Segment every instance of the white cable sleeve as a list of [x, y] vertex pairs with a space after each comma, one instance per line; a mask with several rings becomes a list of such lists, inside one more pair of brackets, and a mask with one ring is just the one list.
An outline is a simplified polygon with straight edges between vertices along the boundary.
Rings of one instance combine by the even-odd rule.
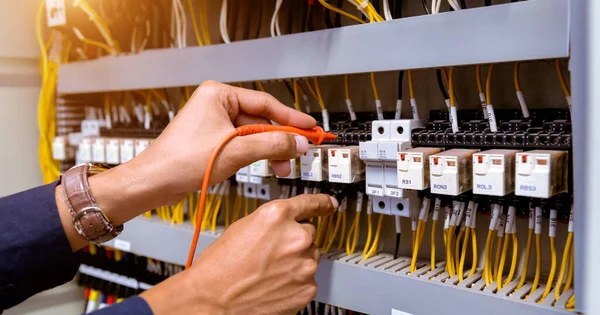
[[111, 116], [109, 112], [107, 112], [106, 114], [105, 112], [105, 117], [106, 125], [107, 129], [111, 129], [112, 127], [112, 123]]
[[460, 10], [461, 9], [459, 5], [453, 1], [452, 0], [448, 0], [449, 5], [456, 11]]
[[412, 216], [411, 219], [411, 229], [412, 231], [416, 231], [417, 229], [417, 218], [416, 216]]
[[510, 234], [514, 228], [515, 222], [516, 212], [516, 208], [513, 206], [509, 206], [509, 207], [506, 220], [505, 228], [505, 232], [506, 234]]
[[472, 223], [470, 227], [473, 229], [477, 228], [476, 227], [476, 220], [478, 205], [479, 204], [475, 203], [474, 207], [473, 207], [471, 223]]
[[303, 194], [310, 194], [310, 188], [308, 187], [304, 187]]
[[187, 19], [183, 5], [181, 2], [181, 0], [177, 0], [180, 12], [180, 18], [181, 22], [180, 26], [181, 30], [181, 44], [184, 49], [187, 45]]
[[450, 110], [450, 116], [452, 131], [454, 133], [458, 132], [459, 130], [458, 122], [457, 113], [456, 107], [451, 107]]
[[452, 211], [450, 207], [448, 206], [447, 205], [444, 209], [444, 230], [446, 230], [449, 228], [450, 224], [450, 216]]
[[447, 107], [447, 108], [449, 112], [451, 107], [450, 105], [450, 101], [449, 99], [445, 99], [445, 103]]
[[464, 202], [460, 202], [459, 213], [456, 219], [455, 226], [458, 226], [463, 220], [464, 214], [466, 207], [466, 203]]
[[145, 110], [144, 117], [144, 128], [147, 130], [149, 130], [151, 126], [152, 117], [150, 112], [147, 110]]
[[497, 124], [495, 115], [494, 110], [492, 104], [488, 104], [486, 108], [487, 108], [488, 114], [488, 119], [490, 127], [490, 130], [493, 132], [497, 132]]
[[434, 203], [434, 207], [433, 211], [432, 220], [436, 220], [436, 222], [439, 218], [439, 214], [441, 206], [441, 199], [437, 198], [436, 198]]
[[542, 211], [541, 207], [536, 207], [535, 210], [535, 228], [534, 233], [540, 235], [541, 235], [542, 229]]
[[574, 220], [575, 216], [574, 212], [574, 208], [572, 205], [571, 208], [569, 218], [568, 228], [568, 232], [574, 232]]
[[315, 194], [319, 194], [321, 191], [322, 190], [318, 187], [314, 187], [313, 190], [313, 192], [311, 193]]
[[134, 113], [139, 123], [143, 123], [144, 121], [144, 107], [141, 105], [134, 105], [133, 107]]
[[504, 236], [506, 220], [506, 216], [504, 213], [500, 213], [498, 222], [497, 231], [497, 235], [498, 237], [502, 237]]
[[242, 196], [243, 194], [243, 184], [239, 183], [236, 186], [236, 192], [238, 196]]
[[353, 105], [351, 99], [345, 99], [347, 107], [350, 117], [350, 119], [353, 121], [357, 120], [356, 112], [354, 110]]
[[486, 106], [486, 98], [484, 93], [479, 93], [479, 97], [483, 113], [484, 119], [488, 120], [488, 114]]
[[395, 225], [396, 233], [401, 233], [401, 224], [400, 217], [398, 216], [394, 216], [395, 221]]
[[461, 202], [456, 202], [454, 205], [451, 213], [449, 225], [451, 226], [455, 226], [457, 225], [456, 223], [458, 216], [460, 212], [461, 204]]
[[173, 120], [175, 115], [174, 111], [173, 110], [169, 110], [168, 113], [169, 122]]
[[309, 303], [306, 308], [307, 308], [307, 311], [308, 315], [313, 315], [312, 308], [311, 304]]
[[384, 120], [384, 116], [383, 111], [381, 100], [376, 99], [375, 102], [376, 109], [378, 120]]
[[368, 215], [369, 215], [373, 213], [373, 209], [372, 198], [369, 194], [367, 201], [367, 207], [366, 211]]
[[523, 91], [516, 91], [517, 98], [519, 102], [524, 118], [529, 118], [530, 116], [530, 114], [527, 106], [526, 101], [522, 92]]
[[230, 43], [230, 39], [228, 34], [227, 25], [227, 0], [223, 0], [222, 3], [219, 23], [220, 21], [220, 30], [221, 36], [224, 42], [226, 43]]
[[298, 190], [297, 186], [294, 185], [291, 190], [291, 194], [290, 192], [291, 197], [294, 197], [298, 195], [297, 189]]
[[356, 212], [359, 213], [362, 211], [363, 203], [364, 194], [363, 193], [359, 191], [358, 193], [357, 191], [356, 204]]
[[401, 99], [397, 99], [396, 106], [395, 115], [394, 119], [397, 120], [399, 120], [401, 117], [402, 105], [402, 101]]
[[516, 234], [517, 232], [517, 224], [515, 223], [512, 225], [511, 234]]
[[426, 220], [424, 218], [428, 212], [430, 205], [430, 198], [426, 197], [424, 197], [422, 201], [422, 204], [420, 210], [418, 219], [421, 220]]
[[347, 197], [344, 197], [341, 202], [338, 208], [338, 212], [344, 212], [346, 210], [347, 206]]
[[555, 237], [556, 235], [557, 217], [557, 211], [556, 209], [552, 209], [550, 210], [549, 235], [551, 237]]
[[565, 98], [567, 102], [570, 113], [572, 109], [572, 100], [571, 96], [565, 96]]
[[528, 229], [534, 229], [535, 227], [535, 211], [531, 204], [530, 203], [529, 210], [528, 225]]
[[337, 307], [337, 315], [344, 315], [344, 310], [342, 308], [338, 307]]
[[275, 9], [270, 22], [270, 31], [271, 37], [275, 37], [279, 35], [281, 35], [279, 30], [275, 28], [278, 28], [278, 14], [280, 9], [283, 2], [283, 0], [277, 0], [275, 5]]
[[305, 110], [306, 113], [311, 113], [310, 102], [308, 96], [305, 94], [303, 94], [303, 98], [304, 102]]
[[324, 309], [324, 314], [322, 315], [329, 315], [330, 312], [330, 308], [329, 304], [325, 304]]
[[326, 131], [330, 131], [329, 118], [329, 117], [327, 109], [323, 109], [322, 111], [323, 129]]
[[500, 206], [497, 204], [493, 204], [492, 207], [492, 212], [489, 226], [489, 230], [495, 230], [497, 224], [498, 218], [500, 211]]
[[471, 227], [472, 223], [472, 215], [474, 206], [474, 202], [473, 201], [469, 201], [468, 204], [465, 214], [465, 225]]
[[411, 108], [413, 115], [413, 119], [417, 120], [420, 119], [419, 116], [418, 108], [417, 104], [416, 99], [412, 98], [410, 100]]
[[393, 16], [392, 16], [389, 4], [389, 0], [383, 0], [383, 6], [384, 16], [387, 21], [393, 20]]

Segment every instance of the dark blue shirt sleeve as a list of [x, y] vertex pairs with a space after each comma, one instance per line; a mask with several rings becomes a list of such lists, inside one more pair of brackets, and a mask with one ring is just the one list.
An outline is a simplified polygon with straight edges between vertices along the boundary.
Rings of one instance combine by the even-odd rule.
[[[56, 204], [55, 193], [56, 182], [38, 187], [10, 196], [0, 198], [0, 312], [11, 307], [40, 292], [65, 283], [73, 279], [78, 270], [79, 264], [65, 235]], [[132, 297], [118, 304], [93, 313], [95, 314], [152, 314], [150, 307], [142, 298]]]

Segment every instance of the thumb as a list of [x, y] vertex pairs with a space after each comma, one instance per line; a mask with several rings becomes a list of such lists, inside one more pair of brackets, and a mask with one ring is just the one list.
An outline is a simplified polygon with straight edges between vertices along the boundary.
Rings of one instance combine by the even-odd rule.
[[237, 166], [242, 167], [249, 165], [255, 161], [267, 159], [273, 161], [272, 166], [276, 174], [280, 176], [285, 176], [289, 171], [289, 163], [286, 161], [292, 159], [299, 157], [306, 152], [309, 146], [307, 139], [302, 136], [284, 132], [266, 132], [264, 133], [254, 134], [235, 138], [227, 148], [227, 154]]

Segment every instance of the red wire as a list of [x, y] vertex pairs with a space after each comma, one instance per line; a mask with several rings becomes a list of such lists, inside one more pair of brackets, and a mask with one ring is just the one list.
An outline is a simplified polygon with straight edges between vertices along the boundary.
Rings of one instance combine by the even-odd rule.
[[312, 129], [303, 129], [286, 126], [276, 126], [270, 125], [256, 124], [242, 126], [237, 128], [226, 136], [217, 146], [210, 157], [203, 180], [197, 214], [196, 225], [186, 264], [186, 270], [191, 266], [196, 250], [201, 228], [206, 199], [206, 194], [210, 180], [212, 169], [217, 158], [225, 145], [236, 137], [265, 132], [280, 131], [298, 134], [304, 136], [310, 141], [316, 144], [320, 144], [325, 140], [333, 140], [337, 137], [332, 134], [324, 132], [321, 127], [316, 127]]

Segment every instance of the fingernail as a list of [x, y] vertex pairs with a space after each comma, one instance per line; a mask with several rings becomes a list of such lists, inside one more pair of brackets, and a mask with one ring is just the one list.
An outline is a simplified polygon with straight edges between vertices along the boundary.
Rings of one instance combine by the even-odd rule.
[[330, 196], [334, 209], [337, 209], [339, 207], [339, 203], [337, 199], [333, 196]]
[[309, 146], [308, 140], [303, 136], [296, 135], [298, 136], [295, 136], [297, 156], [300, 156], [306, 152]]

